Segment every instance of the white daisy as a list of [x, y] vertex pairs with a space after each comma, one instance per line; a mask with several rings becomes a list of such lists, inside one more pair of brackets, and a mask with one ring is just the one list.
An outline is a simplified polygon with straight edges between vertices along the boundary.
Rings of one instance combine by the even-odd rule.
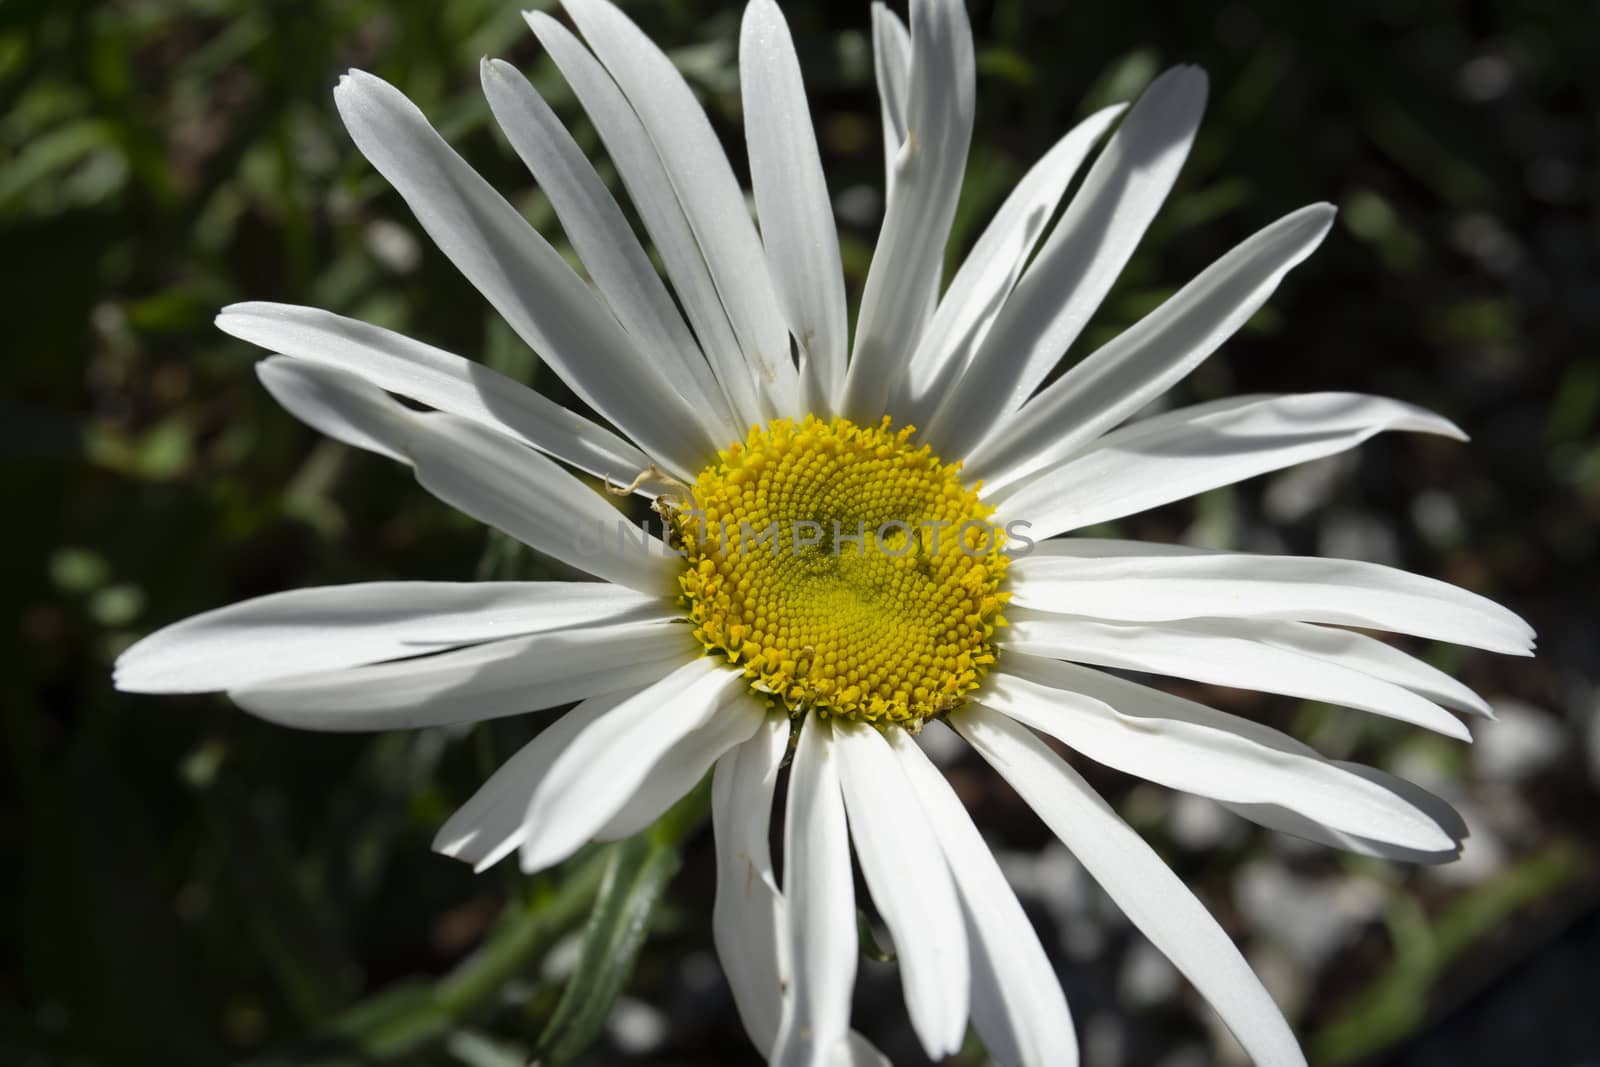
[[[116, 684], [136, 692], [222, 692], [264, 719], [317, 730], [387, 729], [468, 722], [578, 702], [518, 753], [441, 829], [436, 847], [482, 869], [515, 851], [530, 872], [646, 826], [713, 768], [718, 872], [715, 936], [750, 1038], [776, 1064], [880, 1063], [848, 1024], [858, 953], [851, 849], [897, 951], [909, 1017], [930, 1058], [956, 1051], [970, 1022], [1001, 1064], [1075, 1063], [1074, 1027], [1046, 954], [963, 806], [918, 745], [924, 725], [950, 726], [992, 764], [1211, 1003], [1258, 1064], [1303, 1063], [1291, 1031], [1226, 934], [1157, 856], [1038, 735], [1047, 734], [1097, 762], [1217, 800], [1250, 820], [1359, 852], [1424, 861], [1453, 856], [1461, 824], [1439, 801], [1376, 770], [1330, 761], [1280, 732], [1095, 669], [1128, 669], [1335, 702], [1467, 739], [1456, 711], [1485, 716], [1484, 701], [1456, 681], [1359, 630], [1385, 630], [1514, 654], [1530, 652], [1532, 631], [1510, 612], [1461, 589], [1366, 562], [1247, 555], [1060, 535], [1353, 446], [1384, 429], [1462, 436], [1448, 421], [1397, 401], [1351, 394], [1237, 397], [1123, 424], [1216, 349], [1325, 236], [1334, 211], [1321, 203], [1288, 215], [1235, 248], [1135, 326], [1046, 383], [1125, 263], [1181, 168], [1199, 120], [1207, 83], [1194, 68], [1165, 73], [1130, 108], [1102, 110], [1065, 135], [1020, 181], [947, 286], [940, 273], [972, 130], [975, 63], [960, 0], [913, 0], [910, 30], [880, 4], [872, 12], [888, 171], [887, 207], [851, 344], [836, 233], [795, 52], [773, 0], [752, 0], [744, 15], [740, 67], [757, 224], [703, 109], [668, 59], [606, 0], [564, 0], [583, 41], [543, 13], [526, 17], [595, 125], [665, 268], [665, 285], [619, 206], [547, 104], [513, 67], [486, 60], [482, 78], [494, 115], [556, 209], [587, 282], [448, 146], [400, 91], [360, 71], [341, 80], [335, 100], [355, 143], [400, 192], [435, 242], [594, 414], [578, 414], [459, 356], [322, 310], [255, 303], [225, 309], [220, 328], [279, 354], [258, 365], [262, 381], [293, 413], [329, 435], [410, 465], [425, 488], [452, 505], [600, 581], [376, 583], [285, 592], [199, 615], [142, 640], [118, 661]], [[660, 497], [669, 540], [610, 537], [618, 512], [567, 467]], [[767, 846], [774, 794], [790, 751], [781, 886]], [[1058, 201], [1102, 139], [1106, 141], [1047, 237]]]

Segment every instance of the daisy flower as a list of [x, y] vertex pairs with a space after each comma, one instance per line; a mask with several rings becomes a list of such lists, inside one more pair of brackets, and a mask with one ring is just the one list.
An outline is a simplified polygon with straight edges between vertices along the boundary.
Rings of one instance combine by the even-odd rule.
[[[512, 66], [485, 60], [481, 76], [494, 116], [557, 212], [586, 279], [461, 159], [395, 87], [352, 71], [334, 93], [354, 143], [401, 194], [435, 243], [586, 406], [573, 412], [478, 364], [380, 328], [309, 308], [253, 303], [225, 308], [218, 326], [275, 354], [257, 366], [264, 385], [296, 416], [337, 439], [408, 464], [424, 488], [453, 506], [598, 581], [384, 582], [290, 591], [205, 613], [146, 637], [118, 660], [116, 685], [153, 694], [220, 691], [265, 720], [316, 730], [384, 730], [483, 720], [576, 703], [505, 764], [441, 829], [435, 847], [482, 869], [515, 852], [528, 872], [643, 828], [711, 771], [718, 872], [714, 933], [744, 1024], [760, 1052], [779, 1065], [883, 1062], [848, 1021], [858, 958], [855, 870], [894, 941], [910, 1022], [932, 1059], [957, 1051], [970, 1023], [1000, 1063], [1057, 1066], [1077, 1061], [1069, 1010], [1044, 949], [969, 816], [918, 740], [923, 729], [953, 729], [1000, 773], [1210, 1003], [1258, 1064], [1304, 1063], [1289, 1027], [1218, 923], [1044, 737], [1101, 764], [1216, 800], [1249, 820], [1362, 853], [1430, 862], [1454, 856], [1464, 830], [1450, 810], [1406, 781], [1322, 756], [1281, 732], [1107, 672], [1144, 672], [1327, 701], [1468, 739], [1462, 719], [1489, 709], [1461, 683], [1362, 631], [1388, 631], [1518, 655], [1531, 652], [1530, 628], [1493, 602], [1443, 583], [1365, 562], [1234, 553], [1063, 535], [1356, 445], [1387, 429], [1462, 437], [1446, 420], [1396, 400], [1344, 393], [1239, 397], [1131, 420], [1234, 333], [1327, 233], [1334, 209], [1314, 204], [1273, 223], [1229, 252], [1136, 325], [1053, 375], [1139, 241], [1182, 166], [1201, 116], [1207, 81], [1192, 67], [1164, 73], [1129, 107], [1099, 111], [1068, 132], [1020, 180], [947, 285], [940, 272], [972, 136], [975, 74], [971, 31], [959, 0], [913, 0], [909, 28], [880, 4], [871, 11], [887, 165], [886, 211], [851, 336], [836, 231], [796, 55], [776, 4], [751, 0], [738, 53], [755, 216], [696, 96], [665, 55], [607, 0], [563, 0], [577, 34], [543, 13], [526, 17], [601, 137], [663, 270], [553, 110]], [[656, 499], [664, 536], [625, 529], [607, 496], [575, 471]], [[786, 782], [781, 877], [768, 846], [778, 784]]]

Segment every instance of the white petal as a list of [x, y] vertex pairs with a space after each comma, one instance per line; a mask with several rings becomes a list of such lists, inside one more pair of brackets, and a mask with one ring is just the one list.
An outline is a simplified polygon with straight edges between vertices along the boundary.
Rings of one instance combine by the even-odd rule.
[[641, 350], [659, 359], [660, 370], [699, 415], [714, 439], [729, 440], [739, 436], [720, 386], [625, 216], [575, 141], [540, 94], [509, 63], [485, 58], [481, 65], [483, 87], [496, 120], [549, 199], [575, 251], [621, 324]]
[[973, 965], [972, 1019], [985, 1048], [1003, 1067], [1071, 1067], [1078, 1062], [1078, 1048], [1067, 1003], [1052, 966], [1036, 932], [994, 858], [953, 789], [908, 734], [894, 730], [888, 737], [939, 841], [963, 901]]
[[1004, 633], [1005, 647], [1023, 653], [1107, 667], [1166, 675], [1237, 688], [1258, 690], [1348, 706], [1407, 722], [1470, 742], [1468, 729], [1446, 710], [1407, 689], [1344, 666], [1257, 640], [1245, 622], [1204, 619], [1160, 624], [1111, 622], [1078, 616], [1032, 612], [1024, 608], [1007, 615], [1010, 626]]
[[1268, 472], [1348, 450], [1380, 432], [1402, 430], [1462, 438], [1460, 431], [1446, 420], [1416, 407], [1385, 398], [1343, 393], [1315, 393], [1270, 397], [1240, 406], [1163, 416], [1135, 424], [1102, 438], [1090, 451], [998, 493], [997, 503], [1006, 517], [1031, 522], [1030, 536], [1042, 538], [1137, 513]]
[[1432, 701], [1461, 712], [1490, 718], [1494, 715], [1487, 701], [1460, 682], [1437, 668], [1374, 637], [1344, 629], [1280, 620], [1228, 620], [1227, 624], [1239, 633], [1266, 644], [1336, 663], [1408, 689]]
[[334, 97], [347, 129], [365, 156], [395, 186], [432, 239], [524, 339], [580, 397], [661, 462], [674, 467], [679, 476], [697, 470], [716, 449], [692, 411], [655, 366], [646, 360], [617, 322], [553, 248], [436, 134], [418, 109], [395, 88], [369, 74], [353, 71], [341, 80]]
[[939, 285], [944, 254], [964, 174], [974, 115], [975, 69], [971, 31], [961, 0], [914, 0], [911, 9], [911, 56], [905, 138], [894, 160], [883, 223], [863, 291], [842, 410], [845, 415], [863, 424], [874, 423], [883, 413], [907, 355], [917, 343]]
[[305, 364], [282, 356], [259, 361], [255, 370], [263, 385], [286, 410], [319, 432], [345, 444], [379, 454], [409, 465], [411, 459], [403, 451], [403, 439], [411, 421], [406, 409], [395, 403], [383, 390], [366, 379], [329, 366]]
[[667, 752], [687, 735], [707, 725], [715, 715], [749, 715], [749, 706], [732, 700], [743, 692], [741, 675], [702, 656], [628, 699], [584, 729], [552, 763], [537, 784], [527, 805], [524, 835], [520, 844], [520, 865], [525, 872], [539, 871], [561, 861], [597, 834], [620, 812]]
[[670, 748], [650, 770], [643, 783], [621, 808], [595, 835], [598, 840], [608, 841], [625, 839], [647, 828], [699, 783], [725, 753], [749, 739], [763, 722], [767, 708], [748, 693], [737, 694], [705, 724], [692, 730]]
[[1095, 438], [1127, 419], [1194, 369], [1236, 331], [1265, 303], [1288, 272], [1312, 253], [1326, 235], [1336, 212], [1330, 204], [1315, 204], [1295, 212], [1266, 227], [1227, 253], [1154, 311], [1060, 376], [971, 454], [964, 469], [992, 491], [1086, 448]]
[[698, 100], [668, 57], [608, 0], [564, 0], [564, 7], [632, 105], [650, 137], [699, 244], [731, 322], [755, 374], [757, 388], [774, 416], [796, 414], [799, 388], [785, 328], [760, 241], [741, 190], [717, 136]]
[[823, 1067], [846, 1039], [857, 964], [856, 908], [845, 811], [840, 786], [836, 744], [832, 722], [810, 714], [804, 718], [791, 770], [785, 818], [783, 887], [787, 906], [781, 946], [792, 973], [791, 995], [785, 999], [780, 1027], [770, 1058], [773, 1067]]
[[525, 544], [584, 571], [650, 594], [670, 596], [676, 579], [676, 559], [661, 541], [633, 527], [598, 491], [588, 488], [552, 461], [499, 434], [453, 415], [434, 413], [413, 416], [413, 428], [406, 443], [419, 482], [433, 494], [467, 514], [501, 530]]
[[[1475, 716], [1493, 718], [1490, 705], [1471, 689], [1439, 669], [1375, 637], [1340, 628], [1273, 618], [1198, 618], [1165, 622], [1158, 630], [1199, 627], [1209, 633], [1227, 635], [1300, 656], [1310, 657], [1408, 690], [1434, 703]], [[1122, 546], [1144, 547], [1138, 542], [1096, 542], [1115, 555]], [[1018, 607], [1017, 614], [1007, 615], [1013, 622], [1034, 609]], [[1126, 608], [1118, 608], [1118, 614], [1128, 614]], [[1014, 629], [1006, 638], [1015, 637]], [[1046, 548], [1057, 542], [1046, 542]]]
[[996, 425], [1001, 416], [1020, 407], [1049, 373], [1083, 329], [1131, 255], [1180, 172], [1196, 132], [1206, 98], [1206, 78], [1198, 68], [1180, 66], [1158, 77], [1137, 101], [1067, 207], [1063, 217], [1020, 282], [961, 380], [927, 429], [946, 454], [964, 455]]
[[1159, 857], [1066, 763], [1023, 727], [981, 707], [969, 707], [949, 717], [952, 724], [1013, 787], [1088, 870], [1130, 919], [1206, 997], [1258, 1067], [1303, 1067], [1305, 1060], [1289, 1027], [1246, 962], [1218, 924]]
[[1395, 795], [1330, 763], [1310, 748], [1269, 727], [1106, 674], [1069, 664], [1011, 652], [981, 697], [986, 706], [1051, 735], [1094, 760], [1169, 787], [1228, 802], [1278, 804], [1340, 831], [1424, 851], [1451, 847], [1449, 836], [1430, 816]]
[[496, 639], [580, 625], [647, 617], [659, 611], [659, 601], [608, 583], [572, 582], [379, 582], [294, 590], [255, 598], [188, 618], [141, 639], [117, 658], [115, 686], [129, 692], [170, 693], [205, 692], [250, 686], [309, 672], [341, 669]]
[[1071, 538], [1042, 542], [1010, 565], [1009, 576], [1017, 606], [1131, 621], [1157, 621], [1212, 617], [1289, 620], [1386, 630], [1513, 654], [1528, 654], [1534, 632], [1513, 613], [1483, 597], [1436, 580], [1364, 561], [1219, 552], [1123, 541]]
[[640, 691], [636, 688], [587, 699], [554, 721], [501, 766], [438, 831], [432, 844], [433, 850], [473, 865], [476, 871], [484, 871], [514, 850], [525, 835], [528, 801], [553, 764], [586, 729]]
[[410, 462], [420, 484], [443, 501], [553, 557], [592, 574], [659, 596], [670, 596], [675, 580], [675, 557], [667, 546], [644, 530], [632, 527], [621, 512], [554, 462], [511, 438], [478, 422], [443, 412], [417, 413], [363, 379], [328, 365], [277, 357], [261, 364], [260, 375], [291, 412], [339, 439]]
[[843, 383], [847, 354], [846, 298], [835, 224], [798, 61], [784, 16], [772, 0], [753, 0], [746, 6], [740, 41], [741, 86], [751, 175], [768, 267], [791, 332], [799, 344], [806, 390], [815, 401], [806, 410], [827, 417]]
[[397, 661], [299, 675], [228, 692], [234, 702], [255, 715], [285, 726], [330, 731], [405, 729], [481, 720], [528, 712], [653, 683], [695, 655], [698, 648], [685, 627], [650, 621], [568, 628]]
[[1459, 857], [1462, 843], [1468, 836], [1468, 828], [1459, 814], [1442, 800], [1413, 783], [1360, 764], [1335, 761], [1336, 765], [1396, 794], [1407, 802], [1428, 813], [1450, 837], [1453, 847], [1430, 851], [1412, 849], [1343, 832], [1309, 818], [1300, 812], [1276, 804], [1224, 804], [1230, 811], [1270, 829], [1290, 834], [1353, 853], [1396, 861], [1435, 865], [1450, 862]]
[[755, 1046], [764, 1053], [771, 1049], [778, 1031], [782, 1001], [791, 978], [782, 953], [783, 899], [776, 882], [769, 846], [773, 800], [779, 770], [788, 751], [790, 731], [788, 717], [774, 710], [761, 720], [754, 736], [718, 761], [713, 781], [713, 824], [716, 841], [717, 885], [713, 917], [714, 941], [744, 1026]]
[[544, 12], [525, 12], [527, 22], [567, 80], [601, 138], [662, 261], [687, 316], [741, 426], [763, 421], [764, 417], [753, 374], [733, 330], [692, 229], [655, 148], [633, 108], [604, 68], [572, 33]]
[[875, 74], [881, 110], [885, 158], [885, 189], [893, 183], [896, 158], [905, 139], [909, 94], [909, 84], [912, 47], [910, 33], [898, 16], [880, 0], [874, 0], [871, 8]]
[[864, 879], [894, 941], [907, 1006], [914, 1027], [929, 1058], [937, 1060], [958, 1050], [966, 1031], [970, 975], [964, 920], [946, 859], [905, 774], [883, 734], [870, 725], [840, 721], [835, 727], [835, 742], [850, 831]]
[[1034, 165], [1011, 192], [956, 273], [906, 368], [906, 377], [891, 408], [898, 422], [922, 425], [964, 369], [1003, 306], [1065, 190], [1090, 151], [1125, 108], [1119, 105], [1100, 110], [1076, 126]]
[[[777, 885], [769, 847], [773, 798], [778, 775], [789, 749], [790, 731], [788, 716], [776, 711], [767, 714], [751, 739], [718, 760], [713, 781], [713, 821], [716, 843], [718, 881], [713, 916], [715, 941], [733, 996], [750, 1039], [765, 1056], [772, 1049], [780, 1023], [783, 1002], [792, 987], [791, 970], [785, 957], [787, 932], [786, 902]], [[851, 1031], [823, 1061], [831, 1067], [889, 1067], [889, 1061], [858, 1033]]]
[[[216, 326], [231, 335], [295, 359], [324, 364], [353, 374], [382, 389], [497, 429], [582, 470], [626, 485], [649, 464], [644, 454], [608, 430], [487, 367], [382, 328], [313, 308], [259, 302], [230, 305], [217, 317]], [[275, 385], [267, 369], [278, 362], [269, 360], [257, 366], [270, 390], [302, 419], [330, 433], [280, 391], [295, 384]], [[380, 452], [387, 451], [376, 443], [348, 442]]]

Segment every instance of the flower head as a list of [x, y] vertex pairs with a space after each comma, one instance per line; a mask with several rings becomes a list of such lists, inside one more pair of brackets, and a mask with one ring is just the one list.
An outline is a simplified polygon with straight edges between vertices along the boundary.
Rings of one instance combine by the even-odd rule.
[[691, 510], [674, 512], [672, 521], [688, 558], [680, 580], [695, 635], [709, 651], [739, 666], [760, 692], [773, 694], [792, 712], [912, 726], [959, 706], [995, 661], [994, 638], [1004, 594], [1000, 590], [1010, 558], [1003, 552], [1004, 534], [986, 521], [993, 510], [960, 481], [959, 471], [910, 441], [914, 428], [858, 427], [841, 417], [825, 423], [810, 415], [800, 425], [778, 419], [723, 452], [695, 481]]
[[[952, 728], [1004, 777], [1215, 1007], [1258, 1063], [1303, 1063], [1289, 1028], [1223, 931], [1151, 850], [1039, 736], [1047, 734], [1095, 761], [1218, 800], [1247, 819], [1359, 852], [1430, 862], [1454, 856], [1461, 829], [1447, 808], [1404, 782], [1327, 759], [1281, 732], [1104, 672], [1127, 669], [1327, 700], [1459, 737], [1484, 702], [1451, 678], [1360, 630], [1385, 630], [1521, 655], [1532, 649], [1529, 628], [1490, 601], [1432, 580], [1361, 562], [1242, 554], [1062, 535], [1352, 446], [1385, 429], [1461, 436], [1446, 420], [1397, 401], [1350, 394], [1242, 397], [1128, 421], [1225, 342], [1326, 235], [1333, 209], [1315, 204], [1271, 224], [1216, 262], [1135, 326], [1052, 377], [1137, 244], [1183, 164], [1205, 103], [1205, 77], [1186, 67], [1162, 75], [1130, 109], [1107, 108], [1068, 132], [1016, 185], [948, 285], [940, 275], [974, 124], [972, 36], [959, 0], [913, 0], [909, 29], [880, 5], [872, 13], [888, 168], [886, 213], [852, 333], [831, 209], [795, 51], [773, 0], [751, 0], [743, 21], [740, 68], [756, 219], [696, 97], [662, 52], [607, 0], [564, 0], [579, 37], [543, 13], [527, 19], [595, 125], [665, 272], [550, 107], [513, 67], [486, 60], [481, 73], [493, 114], [556, 208], [587, 281], [454, 153], [396, 88], [358, 71], [341, 80], [335, 100], [357, 146], [400, 192], [437, 245], [583, 402], [573, 412], [477, 364], [379, 328], [308, 308], [249, 303], [224, 310], [219, 326], [278, 354], [259, 364], [261, 380], [290, 411], [335, 438], [404, 462], [433, 495], [599, 581], [364, 584], [281, 593], [197, 616], [144, 639], [118, 661], [117, 685], [144, 692], [226, 691], [251, 713], [313, 729], [383, 729], [479, 720], [575, 703], [496, 773], [438, 833], [438, 849], [483, 868], [516, 851], [527, 871], [557, 864], [586, 842], [635, 834], [714, 768], [718, 944], [750, 1037], [775, 1064], [875, 1063], [882, 1058], [848, 1026], [858, 950], [851, 841], [872, 901], [895, 942], [911, 1023], [932, 1058], [956, 1051], [970, 1022], [1000, 1063], [1057, 1066], [1077, 1059], [1069, 1011], [1044, 950], [961, 803], [919, 745], [923, 727]], [[657, 499], [662, 536], [618, 528], [618, 512], [573, 470]], [[768, 849], [773, 800], [787, 767], [782, 885]], [[1087, 164], [1075, 195], [1050, 227], [1065, 191]]]

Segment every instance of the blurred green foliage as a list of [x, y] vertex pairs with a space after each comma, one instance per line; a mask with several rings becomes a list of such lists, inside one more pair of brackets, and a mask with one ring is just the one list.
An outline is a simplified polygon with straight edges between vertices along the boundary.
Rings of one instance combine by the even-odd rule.
[[[359, 65], [395, 82], [544, 232], [557, 233], [549, 207], [502, 143], [475, 84], [482, 54], [521, 64], [592, 150], [596, 141], [510, 3], [5, 0], [0, 6], [0, 214], [7, 335], [0, 441], [9, 509], [0, 576], [6, 594], [0, 838], [10, 875], [0, 882], [0, 1064], [520, 1063], [535, 1047], [561, 1059], [592, 1038], [621, 982], [668, 1013], [675, 1029], [658, 1062], [740, 1062], [751, 1058], [726, 995], [684, 1000], [677, 963], [708, 947], [708, 848], [692, 817], [530, 881], [507, 870], [476, 877], [427, 850], [433, 828], [538, 722], [372, 737], [302, 736], [251, 720], [215, 698], [124, 698], [109, 691], [109, 662], [137, 634], [194, 612], [281, 588], [392, 577], [537, 576], [540, 567], [425, 496], [401, 469], [317, 438], [274, 407], [250, 374], [255, 353], [210, 328], [217, 308], [243, 298], [315, 304], [409, 332], [570, 397], [433, 250], [338, 126], [329, 91], [341, 70]], [[1030, 162], [1087, 109], [1132, 95], [1166, 63], [1198, 61], [1214, 76], [1210, 116], [1174, 197], [1086, 341], [1108, 338], [1253, 229], [1312, 199], [1339, 203], [1342, 225], [1241, 336], [1182, 388], [1182, 399], [1316, 387], [1381, 392], [1437, 408], [1476, 436], [1469, 449], [1416, 440], [1374, 441], [1318, 510], [1266, 529], [1259, 485], [1129, 523], [1126, 533], [1313, 551], [1328, 544], [1328, 516], [1355, 517], [1395, 561], [1501, 598], [1529, 616], [1546, 637], [1537, 663], [1442, 658], [1482, 691], [1561, 708], [1597, 676], [1595, 521], [1600, 517], [1600, 323], [1593, 14], [1578, 3], [1387, 0], [1372, 4], [1070, 5], [994, 0], [972, 7], [979, 38], [979, 122], [953, 256]], [[1380, 1051], [1428, 1026], [1445, 965], [1467, 968], [1501, 927], [1594, 884], [1593, 796], [1572, 759], [1530, 791], [1540, 824], [1502, 880], [1435, 899], [1406, 871], [1386, 876], [1393, 935], [1343, 959], [1301, 1020], [1328, 1063]], [[870, 257], [881, 157], [864, 4], [790, 5], [834, 195], [847, 205], [844, 254], [854, 294]], [[681, 62], [736, 146], [738, 6], [706, 0], [628, 5]], [[1393, 724], [1301, 708], [1301, 733], [1346, 755], [1391, 763], [1419, 745]], [[626, 967], [565, 978], [546, 958], [585, 925]], [[1183, 872], [1219, 902], [1242, 854], [1176, 857]], [[893, 1001], [866, 1029], [896, 1050], [908, 1044]], [[1001, 819], [999, 838], [1022, 848], [1043, 840], [1037, 826]], [[1141, 1041], [1192, 1033], [1194, 1020], [1161, 1018]], [[1252, 713], [1288, 714], [1288, 702], [1255, 701]], [[621, 902], [618, 880], [648, 892]]]

